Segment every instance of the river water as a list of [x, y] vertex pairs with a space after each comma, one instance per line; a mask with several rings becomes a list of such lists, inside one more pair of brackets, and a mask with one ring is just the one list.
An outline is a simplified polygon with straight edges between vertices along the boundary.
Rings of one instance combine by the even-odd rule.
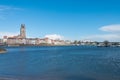
[[0, 54], [0, 80], [120, 80], [120, 47], [100, 47], [80, 46], [46, 46], [48, 47], [42, 46], [36, 47], [32, 47], [28, 46], [30, 47], [6, 47], [7, 51], [5, 54]]

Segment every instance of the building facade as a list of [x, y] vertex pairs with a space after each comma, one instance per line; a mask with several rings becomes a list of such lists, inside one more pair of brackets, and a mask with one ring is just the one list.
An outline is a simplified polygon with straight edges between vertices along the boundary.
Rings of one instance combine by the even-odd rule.
[[0, 43], [6, 43], [8, 45], [64, 45], [69, 43], [62, 40], [54, 40], [47, 38], [41, 38], [43, 39], [39, 38], [27, 38], [26, 35], [26, 31], [25, 24], [21, 24], [20, 33], [19, 35], [10, 37], [6, 36], [3, 37], [3, 41], [1, 40], [0, 39]]

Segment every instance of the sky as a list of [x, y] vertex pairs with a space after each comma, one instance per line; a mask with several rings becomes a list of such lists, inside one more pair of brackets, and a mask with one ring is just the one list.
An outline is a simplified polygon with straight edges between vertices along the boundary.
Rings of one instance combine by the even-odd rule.
[[42, 38], [46, 37], [53, 38], [58, 38], [66, 40], [85, 40], [102, 41], [106, 40], [113, 41], [120, 41], [120, 0], [0, 0], [0, 37], [2, 37], [4, 35], [11, 36], [20, 34], [19, 33], [21, 23], [26, 25], [26, 31], [27, 37], [35, 37]]

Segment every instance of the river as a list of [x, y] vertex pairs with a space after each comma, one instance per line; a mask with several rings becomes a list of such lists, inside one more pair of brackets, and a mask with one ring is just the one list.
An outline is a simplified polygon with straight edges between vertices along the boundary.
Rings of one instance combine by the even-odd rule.
[[100, 47], [80, 46], [40, 46], [32, 47], [28, 46], [30, 47], [6, 47], [7, 51], [5, 54], [0, 54], [0, 80], [120, 80], [120, 47]]

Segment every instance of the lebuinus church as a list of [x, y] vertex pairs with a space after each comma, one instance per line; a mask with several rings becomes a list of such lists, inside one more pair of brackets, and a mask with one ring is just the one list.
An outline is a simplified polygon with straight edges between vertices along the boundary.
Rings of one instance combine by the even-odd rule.
[[[21, 24], [20, 33], [19, 35], [10, 37], [9, 36], [5, 36], [3, 37], [4, 41], [8, 44], [25, 44], [30, 42], [31, 40], [31, 39], [27, 39], [26, 36], [26, 31], [25, 24]], [[33, 40], [34, 39], [32, 39], [32, 40]]]
[[20, 37], [22, 38], [26, 38], [26, 35], [25, 24], [21, 24], [20, 33]]
[[18, 38], [25, 39], [26, 37], [26, 33], [25, 24], [21, 24], [20, 33], [19, 35], [15, 36], [8, 37], [10, 36], [5, 36], [2, 38], [9, 38], [7, 39], [12, 38], [10, 39]]
[[47, 38], [41, 38], [43, 39], [39, 38], [27, 38], [26, 35], [26, 31], [25, 24], [21, 24], [20, 33], [19, 35], [10, 37], [4, 36], [3, 39], [4, 43], [8, 44], [9, 45], [19, 45], [23, 44], [28, 45], [26, 44], [33, 45], [39, 45], [44, 44], [57, 45], [65, 45], [70, 43], [71, 42], [68, 43], [67, 41], [67, 43], [63, 40], [54, 40]]

